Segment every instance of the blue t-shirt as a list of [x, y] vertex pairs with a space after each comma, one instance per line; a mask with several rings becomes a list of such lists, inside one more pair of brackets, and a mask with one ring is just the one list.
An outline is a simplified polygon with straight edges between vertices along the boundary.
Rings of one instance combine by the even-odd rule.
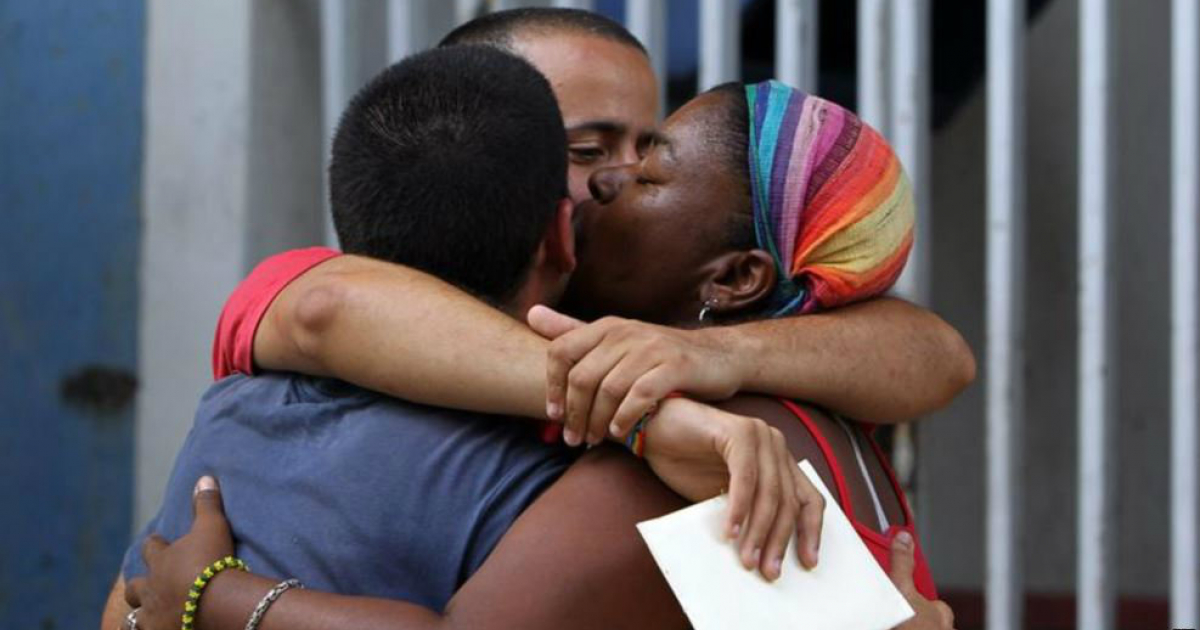
[[459, 586], [476, 570], [516, 519], [574, 461], [571, 450], [539, 441], [534, 423], [422, 406], [378, 395], [340, 382], [293, 375], [271, 374], [252, 378], [233, 376], [216, 383], [203, 397], [192, 428], [176, 460], [161, 509], [128, 549], [122, 571], [127, 579], [145, 573], [140, 547], [151, 531], [173, 541], [189, 531], [192, 520], [192, 488], [202, 474], [216, 475], [237, 545], [236, 553], [257, 573], [281, 579], [295, 577], [310, 588], [346, 594], [400, 599], [441, 611]]

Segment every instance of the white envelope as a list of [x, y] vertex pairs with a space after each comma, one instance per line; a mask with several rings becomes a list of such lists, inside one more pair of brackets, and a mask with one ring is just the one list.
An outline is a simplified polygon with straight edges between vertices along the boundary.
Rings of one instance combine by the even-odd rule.
[[888, 630], [912, 617], [915, 613], [882, 570], [811, 465], [806, 460], [799, 465], [826, 498], [818, 566], [810, 571], [802, 568], [790, 544], [779, 581], [768, 583], [758, 572], [743, 569], [733, 543], [724, 537], [727, 503], [724, 495], [640, 524], [638, 528], [695, 630], [753, 629], [758, 630]]

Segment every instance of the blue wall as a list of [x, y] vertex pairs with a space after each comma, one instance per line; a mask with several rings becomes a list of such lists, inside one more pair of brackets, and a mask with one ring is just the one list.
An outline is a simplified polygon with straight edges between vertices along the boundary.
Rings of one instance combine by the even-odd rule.
[[141, 0], [11, 0], [0, 3], [0, 246], [0, 523], [0, 628], [42, 629], [95, 626], [131, 528], [133, 395], [135, 369], [145, 6]]

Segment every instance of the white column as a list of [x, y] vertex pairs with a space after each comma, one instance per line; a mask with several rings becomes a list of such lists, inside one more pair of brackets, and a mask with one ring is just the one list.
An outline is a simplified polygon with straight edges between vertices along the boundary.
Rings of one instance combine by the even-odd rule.
[[1018, 630], [1022, 627], [1023, 583], [1021, 531], [1022, 509], [1022, 447], [1024, 403], [1024, 319], [1025, 133], [1024, 122], [1025, 76], [1024, 62], [1025, 0], [989, 0], [987, 19], [987, 296], [987, 390], [986, 394], [987, 468], [986, 525], [986, 627], [990, 630]]
[[890, 113], [888, 107], [890, 86], [889, 77], [888, 49], [890, 24], [888, 18], [888, 5], [886, 0], [858, 0], [857, 46], [858, 50], [857, 72], [858, 76], [858, 91], [857, 100], [859, 117], [886, 137], [890, 137]]
[[1115, 626], [1113, 558], [1116, 522], [1113, 504], [1116, 463], [1113, 445], [1114, 392], [1116, 388], [1113, 331], [1115, 304], [1112, 277], [1116, 273], [1111, 261], [1113, 180], [1112, 153], [1114, 124], [1111, 49], [1111, 0], [1080, 0], [1080, 102], [1079, 315], [1079, 353], [1078, 428], [1079, 445], [1078, 576], [1078, 628], [1089, 630], [1110, 630]]
[[476, 13], [481, 3], [481, 0], [454, 0], [454, 24], [460, 25], [474, 18]]
[[817, 93], [819, 77], [818, 51], [819, 35], [819, 23], [818, 4], [816, 0], [776, 0], [776, 42], [775, 75], [780, 81], [811, 94]]
[[659, 111], [660, 117], [666, 110], [666, 71], [667, 51], [666, 28], [666, 2], [662, 0], [626, 0], [626, 25], [629, 30], [646, 48], [659, 86]]
[[1195, 0], [1174, 0], [1172, 19], [1172, 278], [1172, 333], [1171, 546], [1171, 628], [1195, 628], [1200, 621], [1200, 551], [1197, 538], [1200, 527], [1200, 500], [1197, 426], [1200, 421], [1200, 405], [1198, 401], [1200, 349], [1198, 334], [1200, 325], [1200, 255], [1197, 244], [1200, 237], [1200, 43], [1200, 11]]
[[[355, 63], [350, 42], [355, 40], [356, 25], [348, 3], [341, 0], [321, 0], [320, 8], [322, 103], [323, 136], [324, 140], [322, 156], [327, 165], [333, 135], [340, 115], [357, 86], [353, 83], [356, 75], [354, 71]], [[328, 245], [336, 248], [337, 240], [330, 214], [326, 212], [326, 240]], [[325, 184], [323, 198], [328, 205], [328, 190], [327, 173], [323, 168]]]
[[190, 426], [201, 395], [213, 382], [210, 364], [213, 335], [220, 310], [231, 290], [262, 257], [287, 248], [313, 244], [320, 236], [317, 81], [307, 54], [317, 42], [315, 5], [287, 0], [225, 1], [158, 0], [146, 3], [145, 128], [141, 199], [143, 227], [141, 258], [138, 354], [140, 384], [137, 397], [135, 525], [141, 526], [157, 510], [177, 452]]
[[897, 291], [906, 298], [920, 304], [928, 304], [930, 284], [931, 197], [928, 177], [930, 74], [929, 54], [930, 14], [930, 0], [908, 0], [891, 4], [891, 23], [892, 66], [891, 71], [892, 107], [890, 128], [892, 143], [912, 183], [917, 207], [917, 222], [913, 249], [905, 270], [897, 284]]
[[740, 3], [736, 0], [701, 0], [699, 18], [700, 22], [699, 43], [699, 74], [698, 89], [702, 91], [723, 83], [736, 80], [740, 77]]
[[551, 6], [558, 8], [566, 8], [579, 9], [591, 11], [594, 10], [593, 1], [591, 0], [552, 0]]
[[387, 18], [388, 22], [387, 37], [388, 63], [395, 62], [411, 54], [427, 48], [431, 43], [431, 38], [434, 33], [430, 20], [427, 0], [388, 0], [387, 9]]

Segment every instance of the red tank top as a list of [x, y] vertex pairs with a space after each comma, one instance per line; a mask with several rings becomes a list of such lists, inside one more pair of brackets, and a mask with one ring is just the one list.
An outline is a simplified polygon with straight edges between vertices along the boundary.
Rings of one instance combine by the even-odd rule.
[[871, 553], [886, 572], [890, 571], [892, 539], [901, 531], [909, 532], [915, 543], [915, 563], [913, 579], [916, 588], [923, 597], [930, 600], [938, 599], [937, 592], [928, 564], [923, 554], [912, 516], [904, 494], [885, 455], [868, 433], [865, 438], [878, 457], [900, 503], [905, 520], [904, 524], [892, 524], [882, 535], [856, 518], [842, 469], [829, 443], [815, 423], [801, 407], [791, 401], [780, 399], [782, 404], [799, 419], [817, 443], [826, 460], [834, 478], [838, 501], [847, 517]]

